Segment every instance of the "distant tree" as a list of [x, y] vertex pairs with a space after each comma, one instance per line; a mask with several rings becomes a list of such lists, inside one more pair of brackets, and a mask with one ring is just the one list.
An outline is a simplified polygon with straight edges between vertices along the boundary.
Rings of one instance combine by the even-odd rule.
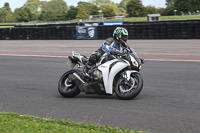
[[6, 15], [7, 17], [8, 11], [4, 8], [0, 8], [0, 22], [5, 22], [6, 20]]
[[118, 5], [114, 3], [109, 4], [107, 5], [110, 6], [112, 9], [113, 7], [113, 9], [116, 14], [117, 8], [118, 10]]
[[120, 4], [119, 2], [119, 7], [122, 8], [126, 10], [127, 3], [131, 0], [121, 0]]
[[130, 0], [127, 5], [126, 7], [126, 11], [127, 11], [129, 17], [137, 17], [145, 15], [144, 14], [144, 8], [142, 4], [141, 0]]
[[189, 12], [193, 13], [191, 12], [197, 12], [195, 11], [200, 10], [200, 0], [166, 0], [166, 6], [167, 6], [165, 10], [166, 10], [165, 13], [166, 11], [168, 15], [174, 15], [174, 10], [177, 10], [177, 14], [181, 14], [181, 12], [187, 13]]
[[4, 5], [4, 7], [7, 11], [11, 12], [11, 9], [8, 2], [7, 1]]
[[52, 10], [42, 10], [41, 15], [42, 20], [45, 21], [56, 21], [57, 19], [57, 14]]
[[116, 15], [113, 8], [111, 6], [107, 5], [103, 5], [99, 7], [101, 9], [104, 16], [105, 17], [112, 17]]
[[176, 0], [166, 0], [166, 4], [167, 8], [174, 8], [174, 4]]
[[92, 15], [96, 15], [94, 14], [98, 13], [98, 9], [96, 5], [93, 4], [88, 2], [84, 2], [80, 1], [79, 3], [78, 1], [78, 7], [79, 9], [81, 5], [84, 6], [85, 10], [86, 10], [87, 14]]
[[70, 6], [70, 7], [66, 15], [66, 18], [69, 20], [76, 19], [76, 17], [78, 13], [78, 7]]
[[[41, 17], [39, 18], [42, 19], [46, 19], [44, 14], [49, 13], [51, 14], [47, 16], [49, 17], [47, 18], [54, 20], [64, 20], [66, 19], [66, 15], [67, 13], [68, 7], [65, 1], [63, 0], [52, 0], [48, 2], [42, 2], [41, 6], [42, 12], [43, 13]], [[53, 15], [51, 18], [50, 15]]]
[[5, 3], [3, 8], [0, 8], [0, 22], [6, 22], [6, 17], [8, 14], [8, 13], [12, 14], [12, 12], [8, 2]]
[[13, 14], [10, 12], [6, 15], [6, 22], [10, 23], [8, 22], [14, 22]]
[[177, 14], [181, 14], [181, 12], [186, 12], [187, 13], [192, 11], [192, 6], [189, 0], [175, 0], [174, 6], [174, 10], [175, 8], [177, 10]]
[[116, 13], [117, 16], [127, 16], [127, 13], [125, 9], [123, 8], [117, 8]]
[[85, 18], [88, 18], [89, 16], [86, 11], [83, 5], [80, 6], [77, 16], [75, 17], [79, 19]]
[[193, 13], [194, 12], [198, 11], [196, 10], [200, 11], [200, 0], [190, 0], [191, 5]]
[[92, 6], [94, 7], [91, 7], [90, 15], [98, 15], [99, 14], [98, 10], [100, 9], [96, 6]]
[[15, 12], [14, 13], [17, 21], [22, 22], [27, 22], [32, 20], [32, 15], [30, 9], [25, 7], [23, 7], [15, 9]]
[[154, 6], [146, 6], [145, 9], [145, 15], [150, 14], [154, 14], [158, 13], [158, 9]]
[[31, 12], [32, 15], [33, 13], [33, 17], [32, 20], [38, 20], [40, 16], [40, 11], [39, 10], [41, 6], [41, 4], [42, 4], [40, 0], [26, 0], [28, 1], [24, 4], [23, 8], [24, 7], [28, 8]]
[[174, 15], [174, 9], [175, 11], [174, 6], [176, 0], [166, 0], [166, 7], [164, 11], [165, 14], [168, 15]]
[[91, 0], [89, 1], [98, 7], [102, 6], [103, 5], [107, 5], [113, 3], [111, 0]]
[[168, 14], [167, 10], [165, 9], [167, 8], [159, 8], [158, 11], [159, 14], [161, 14], [161, 16], [167, 16]]

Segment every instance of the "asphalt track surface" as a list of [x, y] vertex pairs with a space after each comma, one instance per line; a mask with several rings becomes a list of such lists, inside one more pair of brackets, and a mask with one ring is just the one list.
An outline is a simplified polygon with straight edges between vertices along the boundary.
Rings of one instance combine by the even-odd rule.
[[200, 40], [130, 40], [134, 45], [136, 52], [142, 57], [147, 59], [141, 71], [142, 76], [144, 80], [144, 86], [142, 91], [139, 96], [132, 100], [125, 101], [117, 99], [115, 96], [107, 96], [89, 95], [81, 94], [74, 98], [64, 98], [59, 95], [57, 89], [57, 83], [62, 74], [67, 70], [65, 63], [66, 59], [64, 56], [69, 55], [72, 49], [85, 54], [89, 54], [98, 47], [98, 43], [103, 42], [103, 40], [88, 41], [84, 40], [74, 41], [0, 41], [0, 111], [15, 112], [26, 116], [26, 114], [46, 118], [64, 119], [78, 122], [91, 123], [101, 125], [108, 125], [113, 127], [134, 129], [140, 131], [151, 131], [154, 133], [196, 133], [200, 132], [200, 81], [199, 83], [200, 75], [200, 51]]

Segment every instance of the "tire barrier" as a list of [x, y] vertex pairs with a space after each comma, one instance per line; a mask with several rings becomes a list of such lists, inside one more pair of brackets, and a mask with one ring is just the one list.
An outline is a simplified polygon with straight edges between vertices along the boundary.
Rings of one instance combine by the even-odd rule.
[[[112, 36], [114, 29], [119, 26], [123, 27], [127, 29], [129, 33], [129, 39], [200, 39], [200, 20], [187, 20], [183, 21], [170, 21], [148, 22], [124, 22], [124, 25], [118, 25], [104, 26], [100, 22], [98, 27], [97, 25], [97, 39], [105, 39]], [[59, 40], [76, 39], [76, 26], [78, 25], [82, 27], [83, 23], [73, 23], [71, 24], [52, 24], [30, 25], [17, 25], [16, 24], [14, 28], [6, 28], [0, 29], [0, 40]]]
[[72, 39], [76, 39], [76, 30], [74, 26], [70, 26], [64, 27], [57, 26], [55, 27], [20, 27], [10, 28], [0, 29], [0, 40], [61, 40]]

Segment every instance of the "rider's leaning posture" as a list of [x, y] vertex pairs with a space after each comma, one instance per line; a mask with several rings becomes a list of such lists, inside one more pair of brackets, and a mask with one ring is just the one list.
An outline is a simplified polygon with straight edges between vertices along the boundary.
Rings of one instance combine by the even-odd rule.
[[113, 33], [113, 37], [106, 39], [106, 40], [100, 48], [98, 49], [90, 56], [85, 69], [86, 74], [90, 68], [96, 63], [100, 60], [101, 56], [102, 56], [106, 53], [109, 53], [113, 55], [119, 53], [119, 52], [121, 53], [126, 52], [123, 49], [123, 47], [128, 47], [126, 41], [127, 43], [128, 37], [128, 32], [125, 28], [121, 27], [117, 27], [114, 31]]
[[102, 95], [107, 94], [111, 95], [116, 94], [117, 97], [121, 99], [128, 100], [132, 99], [138, 95], [141, 91], [143, 87], [143, 80], [139, 72], [140, 71], [142, 62], [135, 52], [134, 49], [130, 48], [127, 42], [128, 36], [128, 32], [125, 28], [117, 27], [114, 31], [112, 38], [108, 38], [99, 49], [95, 51], [95, 53], [91, 55], [89, 59], [83, 55], [78, 53], [72, 52], [72, 57], [68, 57], [69, 61], [68, 63], [72, 69], [63, 74], [59, 81], [58, 85], [58, 89], [60, 94], [65, 97], [72, 97], [77, 96], [80, 92], [84, 92], [90, 94], [98, 94]]

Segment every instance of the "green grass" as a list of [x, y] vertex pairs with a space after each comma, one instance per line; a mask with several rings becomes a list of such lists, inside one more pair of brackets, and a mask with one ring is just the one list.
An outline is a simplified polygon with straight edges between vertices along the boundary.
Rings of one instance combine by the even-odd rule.
[[[191, 15], [189, 16], [161, 16], [161, 20], [163, 21], [170, 20], [187, 20], [196, 19], [200, 19], [200, 15]], [[106, 19], [103, 21], [108, 22], [117, 22], [121, 21], [130, 22], [145, 22], [147, 21], [147, 17], [131, 17], [133, 18], [117, 19]], [[19, 24], [17, 25], [32, 24], [43, 24], [41, 23], [33, 22], [29, 22], [25, 23], [24, 22], [20, 23], [0, 23], [2, 25], [9, 25], [7, 26], [0, 26], [0, 28], [11, 28], [15, 26], [8, 26], [10, 25], [14, 25]], [[79, 22], [78, 18], [76, 21], [56, 21], [56, 23], [74, 22]], [[46, 23], [52, 23], [50, 22], [43, 22]]]
[[126, 129], [117, 129], [112, 127], [104, 126], [99, 126], [91, 124], [89, 126], [88, 124], [72, 122], [64, 120], [58, 120], [46, 119], [30, 116], [22, 116], [18, 114], [12, 113], [10, 113], [0, 112], [0, 132], [3, 133], [49, 133], [146, 133], [148, 132], [137, 131]]
[[0, 26], [0, 30], [2, 28], [14, 28], [14, 26]]
[[193, 19], [200, 19], [200, 15], [193, 15], [189, 16], [162, 16], [161, 19], [164, 20], [180, 20]]
[[[196, 19], [200, 19], [200, 15], [192, 15], [188, 16], [161, 16], [161, 21], [164, 20], [164, 21], [167, 20], [185, 20]], [[147, 17], [134, 17], [132, 18], [125, 18], [123, 21], [130, 22], [146, 22], [147, 21]], [[121, 21], [123, 20], [117, 19], [119, 20], [113, 19], [109, 19], [111, 20], [105, 20], [108, 22], [117, 21]]]

